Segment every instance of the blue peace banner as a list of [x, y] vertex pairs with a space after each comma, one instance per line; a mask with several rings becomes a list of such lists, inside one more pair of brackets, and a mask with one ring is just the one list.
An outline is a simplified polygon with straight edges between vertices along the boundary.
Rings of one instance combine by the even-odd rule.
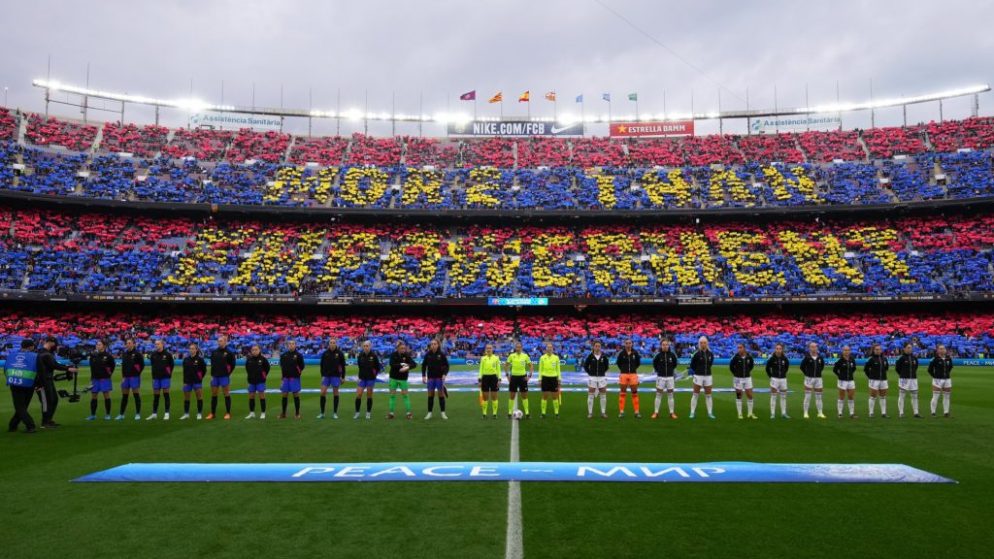
[[740, 462], [667, 463], [535, 462], [378, 462], [367, 463], [131, 463], [79, 477], [75, 482], [396, 482], [401, 481], [440, 482], [449, 481], [504, 482], [508, 481], [551, 482], [756, 483], [957, 483], [950, 479], [903, 464], [789, 464]]

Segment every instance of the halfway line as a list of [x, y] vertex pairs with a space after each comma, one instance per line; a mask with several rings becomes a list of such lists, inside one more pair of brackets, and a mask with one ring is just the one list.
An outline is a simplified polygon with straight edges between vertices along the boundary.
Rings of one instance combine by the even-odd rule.
[[[523, 544], [520, 481], [509, 481], [508, 492], [507, 525], [505, 552], [506, 559], [524, 559]], [[513, 418], [510, 442], [510, 462], [514, 463], [519, 462], [519, 420]]]

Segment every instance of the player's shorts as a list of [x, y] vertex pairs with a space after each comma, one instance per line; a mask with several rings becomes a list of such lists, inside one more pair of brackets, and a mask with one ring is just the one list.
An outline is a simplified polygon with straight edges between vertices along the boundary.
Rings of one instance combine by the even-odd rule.
[[943, 379], [932, 379], [932, 387], [936, 389], [951, 389], [952, 385], [952, 381], [951, 378], [947, 378]]
[[389, 379], [388, 387], [392, 390], [408, 390], [409, 386], [409, 381], [405, 380], [393, 379]]
[[675, 387], [675, 378], [672, 376], [657, 376], [655, 385], [657, 390], [669, 391], [673, 391]]
[[299, 393], [301, 390], [301, 378], [283, 378], [281, 384], [280, 392], [285, 393]]
[[488, 392], [499, 391], [499, 375], [485, 375], [480, 378], [480, 382], [481, 390]]
[[121, 386], [122, 390], [126, 389], [131, 390], [136, 390], [140, 388], [141, 382], [141, 377], [135, 376], [137, 377], [122, 377]]
[[855, 390], [856, 386], [855, 381], [851, 380], [838, 380], [837, 386], [839, 390]]
[[711, 387], [713, 384], [713, 379], [712, 375], [693, 375], [693, 384], [702, 387]]
[[540, 377], [541, 392], [555, 392], [559, 390], [559, 379], [556, 377]]
[[184, 383], [182, 389], [183, 393], [188, 393], [195, 390], [202, 390], [202, 383], [188, 384]]
[[266, 385], [265, 381], [260, 383], [249, 383], [247, 389], [249, 394], [256, 393], [265, 393], [266, 389]]
[[328, 377], [323, 376], [321, 379], [321, 386], [328, 387], [337, 388], [341, 386], [342, 381], [341, 377], [336, 376]]
[[917, 378], [900, 378], [898, 381], [899, 389], [906, 391], [918, 391], [918, 382]]
[[91, 379], [91, 393], [105, 393], [112, 392], [113, 386], [111, 379], [107, 378], [108, 379]]
[[753, 390], [753, 379], [750, 377], [733, 377], [733, 388], [738, 391], [749, 390]]
[[427, 390], [432, 391], [434, 390], [439, 391], [444, 389], [444, 382], [442, 378], [427, 378]]
[[210, 386], [214, 388], [219, 387], [226, 387], [230, 385], [230, 377], [226, 376], [211, 376]]
[[171, 386], [171, 378], [164, 378], [162, 379], [153, 379], [153, 390], [170, 390]]
[[869, 380], [869, 388], [872, 390], [888, 390], [889, 385], [887, 380]]
[[588, 376], [587, 383], [588, 388], [592, 388], [598, 390], [607, 388], [607, 378], [603, 376]]
[[775, 378], [770, 378], [770, 386], [771, 390], [784, 391], [788, 390], [787, 382], [786, 378]]
[[358, 388], [363, 389], [370, 388], [374, 388], [376, 383], [376, 379], [358, 379], [357, 384]]
[[804, 388], [814, 390], [819, 390], [823, 389], [823, 377], [804, 377]]
[[526, 393], [528, 392], [528, 380], [526, 375], [510, 375], [509, 388], [510, 393], [515, 393], [519, 392]]
[[633, 373], [623, 373], [619, 375], [619, 384], [622, 386], [637, 386], [639, 383], [639, 378], [637, 374]]

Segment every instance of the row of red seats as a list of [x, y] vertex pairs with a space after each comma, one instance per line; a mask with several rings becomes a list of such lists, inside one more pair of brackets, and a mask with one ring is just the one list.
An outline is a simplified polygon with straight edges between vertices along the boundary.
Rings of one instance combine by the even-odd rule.
[[131, 153], [138, 157], [152, 157], [162, 150], [168, 139], [169, 129], [163, 126], [149, 125], [140, 127], [130, 123], [126, 124], [118, 123], [108, 123], [104, 126], [100, 148], [112, 152], [124, 152]]
[[31, 115], [28, 122], [26, 137], [28, 142], [38, 145], [50, 145], [63, 146], [74, 151], [87, 151], [92, 146], [96, 136], [98, 128], [93, 125], [83, 125], [57, 119], [53, 117], [46, 119], [39, 115]]
[[928, 124], [927, 129], [930, 142], [934, 151], [951, 152], [961, 148], [986, 149], [994, 146], [994, 117], [979, 117], [956, 121], [945, 121], [940, 123], [932, 122]]

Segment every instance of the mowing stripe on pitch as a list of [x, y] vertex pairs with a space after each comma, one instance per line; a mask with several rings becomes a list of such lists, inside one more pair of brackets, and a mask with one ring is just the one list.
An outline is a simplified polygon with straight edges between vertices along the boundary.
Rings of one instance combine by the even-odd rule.
[[137, 463], [124, 465], [80, 477], [75, 482], [414, 482], [587, 482], [750, 483], [957, 483], [950, 479], [902, 464], [786, 464], [743, 462], [668, 463], [540, 462], [376, 462], [372, 463]]

